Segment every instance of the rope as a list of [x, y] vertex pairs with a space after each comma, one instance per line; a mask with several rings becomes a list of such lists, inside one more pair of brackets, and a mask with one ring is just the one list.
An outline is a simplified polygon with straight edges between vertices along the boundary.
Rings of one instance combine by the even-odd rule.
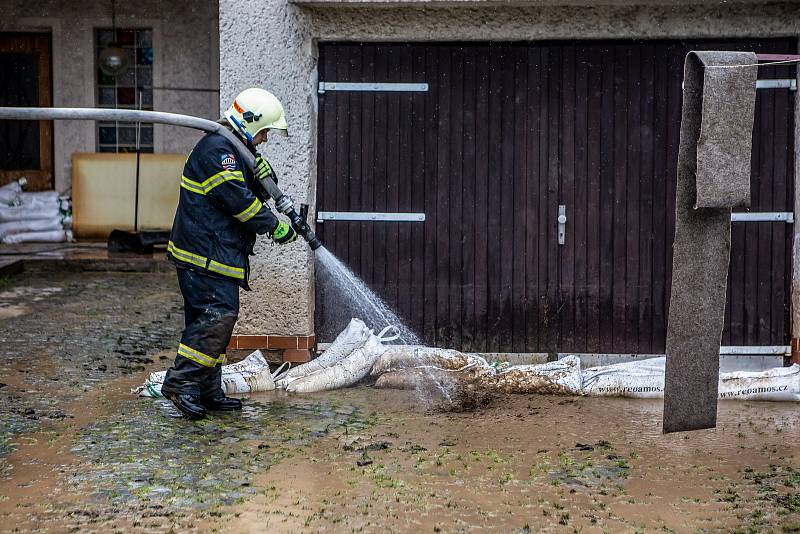
[[[399, 339], [401, 334], [398, 327], [393, 325], [389, 325], [382, 330], [377, 336], [381, 343], [385, 343]], [[394, 331], [394, 335], [387, 335], [390, 331]]]
[[793, 59], [791, 60], [785, 60], [752, 64], [732, 65], [705, 65], [705, 68], [716, 68], [720, 69], [725, 68], [743, 68], [760, 67], [776, 65], [797, 63], [800, 62], [800, 59]]
[[[271, 374], [272, 379], [275, 383], [287, 374], [291, 368], [291, 362], [286, 361], [282, 363], [275, 371], [275, 372]], [[284, 366], [288, 367], [283, 371]]]

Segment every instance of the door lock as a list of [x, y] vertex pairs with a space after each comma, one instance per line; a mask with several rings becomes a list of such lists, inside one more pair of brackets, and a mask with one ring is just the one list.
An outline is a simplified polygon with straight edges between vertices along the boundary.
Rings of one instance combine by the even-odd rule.
[[558, 210], [558, 216], [557, 220], [558, 224], [558, 245], [565, 245], [565, 231], [567, 219], [566, 213], [566, 209], [565, 205], [559, 205]]

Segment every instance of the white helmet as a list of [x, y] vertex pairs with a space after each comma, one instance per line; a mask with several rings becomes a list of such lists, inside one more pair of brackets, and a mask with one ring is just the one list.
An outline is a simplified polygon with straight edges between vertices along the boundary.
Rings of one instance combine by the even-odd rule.
[[251, 142], [258, 133], [265, 129], [274, 130], [284, 136], [288, 136], [288, 127], [285, 117], [283, 105], [271, 92], [258, 88], [250, 88], [241, 92], [234, 100], [231, 106], [224, 112], [224, 116], [234, 129], [239, 132]]

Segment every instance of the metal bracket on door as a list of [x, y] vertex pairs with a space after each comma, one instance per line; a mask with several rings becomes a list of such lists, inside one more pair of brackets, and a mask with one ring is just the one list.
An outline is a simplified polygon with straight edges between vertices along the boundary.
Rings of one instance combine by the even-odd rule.
[[558, 210], [558, 216], [557, 220], [558, 224], [558, 245], [565, 245], [565, 231], [567, 219], [566, 214], [566, 209], [565, 205], [559, 205]]
[[731, 213], [731, 222], [784, 222], [791, 225], [794, 221], [794, 216], [793, 212], [739, 212], [735, 213]]
[[425, 213], [398, 213], [376, 212], [333, 212], [321, 211], [317, 213], [317, 222], [322, 223], [326, 221], [363, 221], [386, 222], [425, 222]]
[[322, 94], [328, 91], [368, 91], [413, 92], [424, 92], [428, 91], [428, 83], [373, 83], [351, 82], [329, 82], [319, 81], [318, 93]]
[[797, 91], [797, 83], [796, 79], [792, 78], [790, 79], [767, 79], [757, 80], [756, 85], [756, 89], [780, 89], [784, 88], [793, 91]]
[[[788, 79], [762, 79], [756, 81], [756, 89], [766, 90], [767, 89], [788, 89], [791, 91], [797, 91], [797, 81], [793, 78]], [[681, 87], [683, 88], [683, 83]]]

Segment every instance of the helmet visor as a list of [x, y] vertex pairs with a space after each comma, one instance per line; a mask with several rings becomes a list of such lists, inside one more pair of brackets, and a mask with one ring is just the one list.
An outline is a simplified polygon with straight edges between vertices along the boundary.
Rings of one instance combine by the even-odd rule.
[[288, 129], [270, 128], [269, 131], [270, 134], [277, 134], [283, 137], [287, 137], [287, 139], [289, 135], [288, 133]]

